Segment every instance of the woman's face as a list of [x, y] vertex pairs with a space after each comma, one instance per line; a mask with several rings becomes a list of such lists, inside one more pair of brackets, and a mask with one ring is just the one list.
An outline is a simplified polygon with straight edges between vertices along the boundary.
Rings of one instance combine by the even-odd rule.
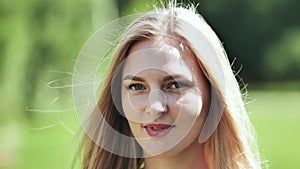
[[206, 79], [199, 67], [192, 52], [191, 52], [179, 42], [171, 39], [163, 38], [155, 38], [157, 39], [145, 40], [140, 41], [131, 47], [127, 58], [124, 64], [122, 75], [122, 87], [121, 91], [122, 107], [131, 129], [134, 136], [143, 149], [145, 156], [150, 156], [159, 155], [167, 152], [176, 153], [182, 151], [197, 141], [204, 121], [205, 115], [208, 110], [210, 101], [210, 89]]

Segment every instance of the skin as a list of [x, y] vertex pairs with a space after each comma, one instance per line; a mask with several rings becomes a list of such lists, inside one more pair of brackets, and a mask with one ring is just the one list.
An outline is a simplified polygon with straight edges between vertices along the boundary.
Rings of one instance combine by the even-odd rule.
[[[130, 128], [134, 136], [143, 149], [145, 156], [145, 169], [164, 168], [208, 168], [204, 159], [203, 145], [197, 142], [199, 135], [204, 122], [204, 119], [209, 107], [210, 95], [210, 89], [208, 83], [199, 66], [193, 53], [178, 41], [169, 38], [159, 37], [161, 38], [149, 39], [140, 41], [133, 45], [130, 50], [123, 68], [122, 79], [122, 105], [125, 115], [128, 120]], [[145, 127], [151, 124], [162, 124], [171, 126], [162, 136], [156, 137], [150, 136]]]

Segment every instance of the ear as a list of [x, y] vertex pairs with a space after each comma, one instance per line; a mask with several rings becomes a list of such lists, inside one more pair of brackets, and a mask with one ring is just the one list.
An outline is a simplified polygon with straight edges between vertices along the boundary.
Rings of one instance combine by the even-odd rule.
[[212, 85], [211, 90], [211, 99], [209, 111], [205, 122], [200, 133], [199, 139], [199, 143], [204, 143], [213, 133], [217, 127], [221, 119], [222, 113], [223, 115], [224, 107], [225, 107], [223, 102], [216, 92], [215, 88]]

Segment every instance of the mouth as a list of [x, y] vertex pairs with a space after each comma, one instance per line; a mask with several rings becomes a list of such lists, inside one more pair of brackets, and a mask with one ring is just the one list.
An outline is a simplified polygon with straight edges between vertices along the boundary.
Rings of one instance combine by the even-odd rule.
[[142, 127], [146, 128], [145, 129], [147, 133], [150, 137], [161, 137], [167, 134], [174, 126], [167, 124], [149, 124]]

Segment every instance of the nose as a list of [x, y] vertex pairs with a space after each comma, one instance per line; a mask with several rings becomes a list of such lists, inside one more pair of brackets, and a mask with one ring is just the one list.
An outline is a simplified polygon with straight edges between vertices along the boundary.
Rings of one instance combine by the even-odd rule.
[[166, 97], [164, 92], [158, 89], [157, 89], [150, 92], [148, 100], [147, 111], [151, 116], [155, 118], [160, 116], [162, 113], [166, 113], [167, 111], [167, 97]]

